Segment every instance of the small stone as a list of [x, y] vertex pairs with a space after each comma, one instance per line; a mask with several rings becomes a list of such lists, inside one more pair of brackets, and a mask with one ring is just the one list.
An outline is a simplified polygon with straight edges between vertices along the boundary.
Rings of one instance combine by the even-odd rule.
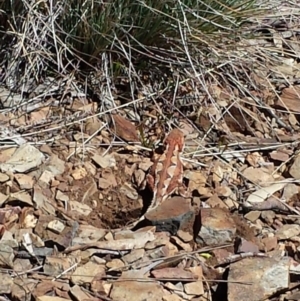
[[85, 168], [81, 167], [80, 168], [76, 168], [72, 174], [71, 173], [72, 177], [76, 180], [79, 180], [85, 178], [87, 175], [87, 170]]
[[10, 179], [8, 175], [3, 173], [0, 173], [0, 183], [2, 183], [6, 182]]
[[138, 199], [138, 194], [136, 190], [127, 183], [125, 183], [120, 189], [120, 193], [124, 194], [125, 195], [130, 199], [134, 200]]
[[122, 257], [122, 260], [129, 264], [130, 264], [144, 257], [145, 253], [145, 250], [143, 249], [135, 249], [137, 250], [133, 250], [128, 254]]
[[210, 208], [214, 208], [219, 207], [217, 208], [222, 208], [226, 209], [227, 207], [225, 203], [215, 194], [209, 198], [205, 203], [205, 204], [209, 205]]
[[250, 168], [246, 168], [243, 172], [243, 176], [250, 181], [256, 184], [263, 185], [267, 183], [274, 182], [274, 179], [269, 171], [264, 168], [260, 168], [248, 167]]
[[177, 235], [183, 242], [187, 243], [192, 241], [193, 240], [193, 236], [189, 233], [185, 231], [179, 230], [178, 229]]
[[120, 259], [114, 258], [116, 259], [113, 259], [110, 261], [106, 263], [107, 268], [114, 270], [116, 269], [117, 271], [119, 268], [123, 268], [125, 265], [125, 263]]
[[112, 187], [117, 187], [118, 185], [117, 180], [116, 182], [116, 178], [114, 174], [111, 170], [103, 170], [102, 173], [102, 178], [110, 182]]
[[109, 297], [115, 301], [146, 301], [144, 300], [151, 301], [157, 301], [162, 300], [162, 296], [164, 295], [164, 291], [162, 287], [159, 283], [151, 282], [136, 281], [132, 281], [126, 280], [128, 281], [118, 281], [113, 284]]
[[83, 291], [82, 290], [78, 285], [75, 285], [71, 287], [69, 293], [73, 296], [75, 300], [80, 301], [84, 301], [93, 299], [91, 298], [93, 297], [89, 294]]
[[194, 282], [186, 283], [184, 286], [185, 293], [189, 295], [194, 295], [199, 296], [204, 294], [203, 282], [201, 281], [198, 281]]
[[170, 246], [171, 244], [172, 248], [174, 246], [175, 250], [178, 251], [178, 250], [175, 246], [169, 242], [164, 246], [161, 246], [154, 249], [147, 253], [150, 259], [159, 259], [159, 258], [172, 256], [173, 254], [170, 253], [169, 245]]
[[2, 205], [6, 202], [9, 197], [9, 195], [6, 195], [0, 192], [0, 205], [2, 208]]
[[65, 170], [65, 162], [58, 157], [57, 155], [53, 154], [52, 154], [49, 161], [48, 161], [46, 165], [47, 165], [46, 170], [50, 171], [54, 176], [57, 176], [63, 174]]
[[288, 201], [295, 195], [299, 193], [299, 189], [298, 185], [292, 183], [288, 183], [284, 188], [283, 190], [282, 199]]
[[193, 251], [191, 245], [187, 243], [182, 242], [178, 237], [174, 236], [171, 237], [171, 242], [177, 245], [182, 249], [187, 252], [189, 252]]
[[290, 168], [289, 172], [291, 176], [297, 180], [299, 180], [300, 178], [300, 155], [297, 155], [297, 156], [294, 161], [291, 167]]
[[87, 216], [93, 211], [91, 207], [87, 205], [77, 201], [69, 201], [70, 207], [70, 209], [75, 211], [85, 216]]
[[284, 224], [286, 225], [282, 225], [276, 232], [276, 236], [278, 240], [284, 240], [289, 239], [294, 236], [296, 236], [300, 234], [300, 225], [294, 224]]
[[139, 163], [138, 168], [145, 172], [147, 172], [149, 169], [153, 164], [153, 162], [148, 158], [144, 159], [143, 160], [143, 161]]
[[261, 240], [261, 241], [264, 247], [264, 251], [267, 252], [274, 250], [277, 248], [278, 242], [276, 237], [266, 237]]
[[249, 252], [254, 253], [258, 253], [259, 251], [259, 247], [255, 244], [254, 243], [243, 238], [241, 238], [239, 243], [237, 247], [237, 253], [247, 253]]
[[192, 279], [190, 280], [198, 278], [191, 272], [183, 269], [184, 268], [180, 268], [174, 267], [176, 268], [165, 268], [154, 270], [151, 271], [151, 275], [155, 278], [164, 279]]
[[212, 170], [212, 179], [214, 183], [218, 183], [221, 182], [224, 176], [224, 171], [222, 167], [221, 166], [220, 161], [216, 161], [216, 162], [213, 167]]
[[261, 212], [261, 219], [265, 221], [268, 225], [272, 225], [274, 220], [276, 216], [275, 212], [270, 210], [266, 210]]
[[116, 166], [116, 162], [115, 158], [110, 155], [103, 156], [96, 154], [92, 157], [92, 159], [96, 164], [102, 168], [112, 167]]
[[103, 265], [96, 264], [92, 262], [87, 262], [87, 263], [81, 266], [77, 267], [73, 274], [72, 273], [71, 279], [72, 283], [79, 285], [88, 284], [90, 284], [93, 279], [96, 275], [100, 275], [104, 276], [106, 275], [105, 270], [105, 266]]
[[134, 175], [134, 179], [137, 186], [137, 187], [141, 187], [145, 179], [145, 172], [141, 169], [137, 169], [139, 170], [135, 170], [133, 174]]
[[204, 175], [199, 171], [190, 171], [186, 176], [189, 180], [189, 184], [188, 188], [192, 193], [195, 189], [197, 192], [200, 187], [204, 187], [206, 183], [206, 176]]
[[289, 158], [289, 154], [286, 153], [279, 150], [277, 150], [270, 153], [270, 158], [277, 161], [283, 162], [287, 162]]
[[199, 194], [200, 195], [205, 197], [209, 197], [213, 196], [211, 188], [207, 187], [204, 187], [200, 186], [200, 188], [199, 186], [197, 190]]
[[8, 273], [4, 273], [0, 272], [1, 281], [0, 290], [0, 295], [7, 295], [11, 294], [14, 280]]
[[28, 171], [41, 165], [44, 160], [45, 160], [45, 156], [38, 149], [32, 145], [28, 143], [25, 143], [16, 149], [16, 150], [13, 154], [5, 163], [1, 163], [0, 166], [0, 170], [3, 172], [7, 172], [9, 171], [13, 173], [20, 172], [18, 173], [23, 173]]
[[2, 242], [0, 242], [0, 267], [4, 267], [4, 268], [8, 267], [13, 268], [14, 252], [12, 248], [4, 241]]
[[59, 186], [60, 182], [58, 180], [52, 179], [50, 185], [51, 187], [55, 187]]
[[[251, 258], [246, 258], [242, 260], [231, 264], [228, 275], [228, 290], [227, 301], [255, 301], [268, 298], [270, 296], [279, 291], [287, 289], [289, 286], [289, 258], [283, 258], [279, 260], [271, 258], [262, 258], [255, 257]], [[245, 286], [244, 283], [252, 283], [248, 286]]]
[[49, 184], [54, 177], [53, 173], [47, 170], [45, 170], [42, 174], [40, 178], [38, 179], [41, 181], [47, 184]]
[[260, 211], [251, 211], [244, 215], [244, 216], [246, 219], [252, 222], [255, 222], [260, 217], [261, 213]]
[[162, 301], [182, 301], [185, 299], [183, 299], [177, 295], [175, 294], [169, 294], [171, 295], [167, 295], [163, 296]]
[[232, 193], [231, 189], [227, 186], [220, 186], [216, 188], [215, 191], [218, 195], [218, 196], [227, 197], [231, 196], [232, 194]]
[[60, 201], [67, 202], [69, 201], [69, 197], [65, 194], [63, 193], [59, 190], [57, 190], [56, 196], [56, 200]]
[[90, 162], [84, 162], [85, 169], [92, 175], [95, 176], [97, 171], [96, 167]]
[[109, 188], [112, 184], [110, 181], [103, 178], [99, 178], [98, 185], [99, 188], [101, 189], [105, 189]]
[[211, 208], [204, 208], [200, 210], [200, 214], [201, 228], [195, 240], [200, 243], [203, 242], [207, 245], [215, 245], [227, 243], [232, 241], [236, 232], [235, 224], [233, 220], [228, 211], [223, 209], [217, 208], [209, 209]]
[[151, 225], [156, 226], [157, 232], [165, 231], [169, 232], [174, 236], [177, 232], [177, 231], [193, 219], [194, 215], [194, 211], [192, 209], [189, 201], [181, 197], [174, 197], [165, 201], [159, 206], [145, 215], [145, 218]]
[[[12, 300], [31, 300], [29, 299], [28, 298], [28, 293], [33, 291], [39, 281], [35, 279], [26, 278], [22, 279], [18, 278], [20, 279], [14, 279], [14, 283], [12, 287], [12, 292], [11, 296]], [[26, 287], [27, 290], [23, 289]], [[1, 281], [2, 283], [2, 278]]]
[[50, 222], [49, 221], [47, 228], [58, 234], [62, 232], [65, 228], [65, 225], [61, 222], [58, 220], [54, 220]]

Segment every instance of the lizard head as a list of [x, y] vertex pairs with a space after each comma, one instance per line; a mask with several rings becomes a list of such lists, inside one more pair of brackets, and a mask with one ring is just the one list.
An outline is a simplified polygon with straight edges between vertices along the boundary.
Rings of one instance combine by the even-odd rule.
[[165, 139], [164, 142], [165, 145], [177, 145], [179, 152], [180, 152], [183, 150], [184, 146], [184, 136], [182, 132], [178, 129], [173, 129], [168, 135]]

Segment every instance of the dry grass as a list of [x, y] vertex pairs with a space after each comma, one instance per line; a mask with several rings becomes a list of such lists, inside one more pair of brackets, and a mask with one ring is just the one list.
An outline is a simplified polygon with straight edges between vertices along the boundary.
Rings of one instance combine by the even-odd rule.
[[[16, 1], [12, 8], [10, 1], [1, 1], [1, 15], [8, 17], [2, 25], [1, 82], [13, 95], [20, 95], [18, 103], [3, 108], [5, 112], [12, 111], [16, 114], [27, 113], [41, 106], [51, 96], [56, 100], [55, 106], [63, 106], [70, 91], [101, 100], [100, 110], [91, 116], [61, 116], [62, 120], [55, 130], [97, 116], [102, 118], [114, 110], [125, 109], [132, 120], [143, 123], [150, 104], [155, 106], [160, 118], [149, 121], [148, 128], [158, 122], [165, 128], [178, 119], [173, 116], [185, 118], [196, 127], [194, 121], [201, 115], [209, 119], [209, 127], [200, 129], [204, 140], [215, 131], [220, 132], [225, 115], [239, 123], [231, 108], [235, 107], [250, 129], [249, 119], [262, 122], [261, 117], [257, 112], [268, 112], [264, 121], [271, 130], [271, 119], [275, 118], [281, 127], [290, 130], [290, 126], [281, 119], [261, 93], [278, 94], [276, 84], [292, 85], [292, 79], [275, 70], [278, 65], [282, 65], [284, 58], [295, 58], [297, 53], [281, 33], [287, 31], [278, 27], [280, 22], [293, 31], [292, 27], [299, 18], [295, 13], [294, 4], [260, 3], [249, 1], [213, 1], [203, 2], [196, 0], [174, 0], [161, 4], [156, 1], [131, 1], [81, 2], [32, 2]], [[39, 82], [45, 82], [42, 91], [35, 91]], [[229, 95], [228, 99], [222, 99], [224, 91]], [[52, 131], [46, 127], [45, 132]]]

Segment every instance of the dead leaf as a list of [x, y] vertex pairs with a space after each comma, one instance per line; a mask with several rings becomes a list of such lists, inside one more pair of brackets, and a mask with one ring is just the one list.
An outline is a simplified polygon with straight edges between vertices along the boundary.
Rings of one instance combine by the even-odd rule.
[[103, 124], [102, 123], [99, 119], [98, 117], [95, 117], [87, 119], [84, 130], [85, 133], [89, 135], [93, 135], [96, 132], [101, 128]]
[[294, 112], [300, 112], [300, 87], [298, 86], [289, 86], [291, 87], [284, 88], [282, 91], [282, 93], [279, 99], [277, 100], [276, 105], [284, 109], [287, 109]]
[[139, 142], [139, 139], [137, 135], [137, 130], [135, 126], [131, 122], [120, 115], [112, 115], [113, 120], [115, 124], [115, 131], [116, 135], [128, 142]]

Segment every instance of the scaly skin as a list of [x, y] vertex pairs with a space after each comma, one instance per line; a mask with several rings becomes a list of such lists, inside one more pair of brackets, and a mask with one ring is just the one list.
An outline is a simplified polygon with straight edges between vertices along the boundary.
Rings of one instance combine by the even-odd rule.
[[183, 174], [183, 165], [180, 156], [184, 148], [184, 137], [182, 132], [177, 129], [173, 129], [165, 139], [164, 142], [165, 149], [164, 153], [159, 156], [155, 159], [153, 164], [147, 177], [147, 182], [150, 188], [153, 192], [153, 197], [150, 205], [144, 215], [137, 221], [129, 227], [133, 227], [143, 220], [145, 219], [145, 215], [149, 212], [153, 210], [157, 207], [163, 202], [171, 195], [175, 192], [178, 193], [179, 189], [183, 186], [182, 182]]

